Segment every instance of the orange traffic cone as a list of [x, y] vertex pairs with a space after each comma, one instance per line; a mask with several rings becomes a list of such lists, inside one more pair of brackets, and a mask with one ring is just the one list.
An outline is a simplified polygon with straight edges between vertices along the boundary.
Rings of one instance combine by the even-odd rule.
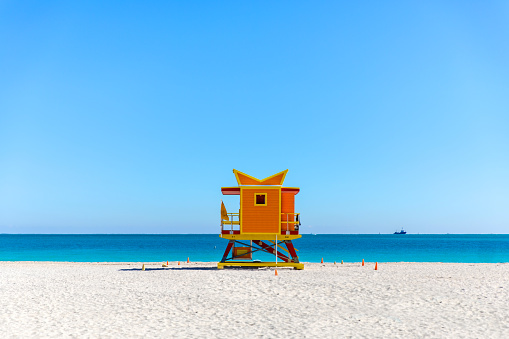
[[364, 259], [362, 259], [362, 266], [364, 266], [365, 262], [364, 264]]
[[322, 265], [324, 263], [323, 258], [322, 256], [321, 261]]
[[167, 261], [166, 265], [169, 266], [169, 262]]
[[275, 271], [275, 276], [278, 276], [278, 273], [276, 268]]
[[377, 262], [376, 261], [374, 270], [378, 270], [377, 266]]
[[190, 263], [189, 258], [188, 256], [187, 261], [187, 263]]

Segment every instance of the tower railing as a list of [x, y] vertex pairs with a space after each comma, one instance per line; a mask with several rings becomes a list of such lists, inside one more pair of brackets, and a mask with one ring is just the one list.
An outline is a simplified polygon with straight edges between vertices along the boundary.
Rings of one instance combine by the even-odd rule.
[[221, 234], [223, 234], [225, 230], [230, 232], [231, 235], [235, 231], [240, 231], [240, 213], [227, 213], [229, 220], [225, 220], [221, 219]]
[[292, 213], [294, 212], [288, 213], [284, 212], [282, 213], [281, 214], [281, 230], [283, 234], [285, 231], [287, 235], [291, 234], [290, 232], [300, 231], [299, 230], [299, 226], [301, 225], [300, 220], [300, 213]]
[[[299, 228], [301, 224], [300, 219], [300, 213], [290, 213], [282, 212], [281, 215], [281, 228], [282, 234], [298, 234]], [[229, 233], [232, 234], [240, 232], [240, 213], [227, 213], [228, 217], [228, 220], [221, 219], [221, 234]]]

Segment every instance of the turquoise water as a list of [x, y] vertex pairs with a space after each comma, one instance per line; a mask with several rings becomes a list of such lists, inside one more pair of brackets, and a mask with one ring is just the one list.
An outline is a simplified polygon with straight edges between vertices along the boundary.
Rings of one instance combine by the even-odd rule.
[[[118, 262], [141, 261], [150, 262], [184, 260], [188, 257], [193, 261], [220, 261], [228, 241], [215, 234], [197, 235], [17, 235], [1, 234], [0, 239], [0, 261], [64, 261], [87, 262]], [[509, 262], [509, 235], [335, 235], [306, 235], [294, 241], [301, 261], [312, 262], [319, 262], [322, 257], [329, 262], [335, 261], [358, 262], [364, 259], [369, 262], [461, 262], [478, 263]], [[265, 260], [270, 258], [258, 254], [258, 259]]]

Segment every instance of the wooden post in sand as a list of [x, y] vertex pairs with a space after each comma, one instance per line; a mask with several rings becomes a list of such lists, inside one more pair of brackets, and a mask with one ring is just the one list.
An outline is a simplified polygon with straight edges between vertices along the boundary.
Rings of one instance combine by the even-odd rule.
[[277, 248], [277, 234], [276, 237], [274, 245], [275, 260], [276, 266], [275, 273], [276, 277], [278, 275], [277, 268], [277, 261], [278, 257]]

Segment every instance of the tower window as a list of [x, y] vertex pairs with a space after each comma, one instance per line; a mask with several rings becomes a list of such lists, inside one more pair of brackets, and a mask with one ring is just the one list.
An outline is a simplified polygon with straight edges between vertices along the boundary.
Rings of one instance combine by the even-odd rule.
[[267, 206], [267, 200], [266, 193], [255, 193], [255, 206]]

